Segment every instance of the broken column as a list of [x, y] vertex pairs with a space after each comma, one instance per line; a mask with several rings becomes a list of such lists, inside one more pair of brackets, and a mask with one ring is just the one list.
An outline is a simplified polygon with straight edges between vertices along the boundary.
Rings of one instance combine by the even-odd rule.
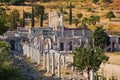
[[60, 80], [61, 76], [61, 56], [62, 55], [58, 54], [58, 77]]

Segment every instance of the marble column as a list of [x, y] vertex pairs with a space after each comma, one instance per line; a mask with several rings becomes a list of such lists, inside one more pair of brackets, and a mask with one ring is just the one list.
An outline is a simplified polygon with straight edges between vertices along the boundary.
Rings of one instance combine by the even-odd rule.
[[50, 72], [50, 56], [49, 47], [50, 47], [48, 43], [48, 47], [47, 58], [47, 72]]
[[39, 49], [37, 47], [36, 51], [37, 63], [38, 64], [40, 64], [40, 59], [39, 56], [40, 58], [39, 53]]
[[55, 72], [55, 53], [52, 53], [52, 76], [54, 76]]
[[50, 72], [50, 54], [51, 53], [47, 52], [47, 72]]
[[62, 55], [58, 54], [58, 77], [60, 80], [61, 76], [61, 56]]
[[92, 69], [90, 72], [90, 80], [94, 80], [94, 73]]
[[46, 70], [46, 53], [44, 51], [43, 56], [43, 69]]
[[67, 57], [63, 56], [63, 63], [64, 67], [66, 63], [66, 58]]

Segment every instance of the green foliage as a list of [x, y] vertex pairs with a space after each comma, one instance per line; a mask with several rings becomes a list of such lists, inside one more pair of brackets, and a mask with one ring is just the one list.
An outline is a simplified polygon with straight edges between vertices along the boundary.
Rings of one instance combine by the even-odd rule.
[[82, 20], [82, 25], [86, 25], [88, 18], [86, 17], [85, 16]]
[[18, 11], [19, 10], [14, 9], [16, 10], [13, 10], [10, 14], [9, 20], [10, 24], [9, 23], [9, 28], [12, 29], [12, 30], [17, 28], [18, 26], [18, 25], [20, 14]]
[[82, 13], [78, 13], [77, 15], [78, 16], [76, 17], [81, 19], [83, 15]]
[[29, 18], [27, 17], [31, 18], [32, 14], [29, 12], [24, 12], [24, 14], [25, 18]]
[[34, 27], [34, 8], [32, 4], [32, 11], [31, 22], [31, 27]]
[[96, 4], [96, 3], [100, 1], [98, 0], [92, 0], [92, 2]]
[[25, 27], [25, 13], [23, 9], [23, 16], [22, 23], [22, 27]]
[[13, 65], [13, 59], [9, 54], [9, 50], [8, 50], [10, 47], [11, 46], [7, 43], [3, 41], [0, 41], [0, 80], [22, 80], [23, 79], [24, 80], [24, 75], [22, 75], [22, 72], [17, 66]]
[[13, 5], [20, 5], [24, 3], [24, 0], [10, 0], [10, 3]]
[[109, 79], [110, 80], [117, 80], [117, 78], [116, 77], [112, 75]]
[[37, 18], [38, 16], [39, 18], [40, 14], [44, 14], [44, 6], [36, 5], [34, 7], [34, 13]]
[[95, 23], [100, 21], [100, 16], [96, 16], [92, 15], [93, 16], [90, 16], [88, 20], [92, 23], [91, 24], [95, 25], [97, 24]]
[[[90, 46], [89, 48], [85, 48], [82, 46], [77, 48], [76, 48], [73, 53], [74, 53], [73, 60], [74, 60], [73, 63], [73, 67], [74, 65], [77, 69], [77, 70], [81, 72], [82, 71], [86, 69], [88, 73], [88, 75], [90, 74], [89, 73], [91, 69], [95, 72], [97, 71], [102, 63], [107, 61], [108, 59], [108, 58], [100, 48], [96, 47], [94, 47]], [[89, 75], [88, 77], [88, 80], [89, 80]]]
[[8, 29], [8, 27], [7, 27], [2, 19], [0, 19], [0, 35], [3, 35]]
[[76, 18], [75, 18], [71, 21], [75, 24], [76, 28], [79, 23], [79, 20]]
[[41, 14], [40, 17], [40, 27], [43, 27], [43, 14]]
[[[98, 28], [94, 31], [90, 40], [90, 44], [92, 45], [93, 44], [98, 47], [102, 49], [106, 48], [105, 47], [110, 45], [110, 38], [105, 31], [106, 30], [101, 27], [96, 27]], [[93, 40], [94, 40], [94, 41], [93, 42]]]
[[70, 1], [70, 6], [69, 11], [70, 9], [69, 16], [69, 25], [73, 24], [72, 23], [72, 5]]
[[106, 19], [107, 17], [110, 21], [112, 19], [110, 18], [115, 18], [115, 16], [113, 12], [111, 11], [110, 11], [106, 13]]
[[113, 1], [111, 0], [102, 0], [103, 3], [107, 3], [105, 2], [111, 3]]
[[88, 10], [86, 11], [91, 12], [92, 10], [92, 8], [90, 7], [86, 9]]

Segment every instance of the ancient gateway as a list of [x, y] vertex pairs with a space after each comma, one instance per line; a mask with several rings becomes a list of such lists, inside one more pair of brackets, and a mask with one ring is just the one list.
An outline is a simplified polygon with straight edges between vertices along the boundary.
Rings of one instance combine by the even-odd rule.
[[[88, 46], [88, 41], [91, 35], [91, 33], [93, 32], [86, 28], [88, 27], [78, 28], [66, 28], [64, 25], [64, 17], [63, 13], [57, 12], [50, 12], [48, 16], [48, 19], [49, 23], [48, 27], [40, 27], [38, 28], [32, 27], [28, 29], [22, 28], [18, 28], [17, 31], [9, 31], [4, 34], [5, 39], [11, 44], [11, 49], [14, 50], [18, 51], [21, 53], [22, 53], [33, 60], [38, 64], [40, 64], [41, 58], [42, 55], [43, 59], [42, 57], [43, 63], [43, 69], [46, 70], [48, 71], [46, 72], [50, 72], [50, 68], [52, 68], [52, 70], [51, 72], [53, 76], [55, 72], [54, 66], [55, 64], [55, 60], [57, 60], [58, 68], [58, 78], [62, 77], [61, 76], [61, 64], [64, 65], [66, 64], [66, 56], [62, 55], [63, 54], [72, 53], [75, 48], [80, 46], [84, 46], [86, 49]], [[110, 36], [111, 44], [110, 46], [106, 48], [106, 50], [109, 49], [112, 51], [115, 50], [119, 50], [119, 38], [117, 37]], [[50, 64], [52, 64], [52, 67], [50, 67]]]

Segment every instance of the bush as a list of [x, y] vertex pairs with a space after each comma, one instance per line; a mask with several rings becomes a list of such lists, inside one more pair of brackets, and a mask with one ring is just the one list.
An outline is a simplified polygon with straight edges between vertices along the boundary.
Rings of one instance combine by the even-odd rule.
[[24, 3], [24, 0], [12, 0], [9, 2], [13, 5], [20, 5]]
[[92, 11], [92, 8], [88, 7], [90, 8], [87, 8], [87, 11], [90, 12]]

